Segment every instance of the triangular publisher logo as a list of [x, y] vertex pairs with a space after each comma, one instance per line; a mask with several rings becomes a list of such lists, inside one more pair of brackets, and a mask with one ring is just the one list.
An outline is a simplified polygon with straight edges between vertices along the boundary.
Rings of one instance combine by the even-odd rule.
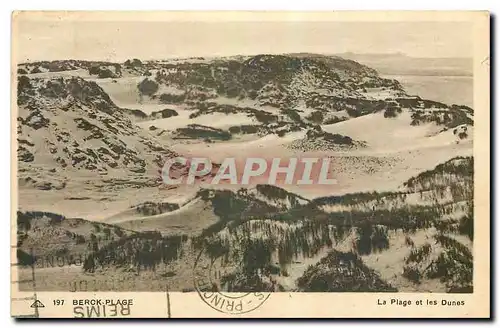
[[39, 300], [37, 300], [29, 307], [34, 308], [41, 308], [45, 307], [43, 303]]

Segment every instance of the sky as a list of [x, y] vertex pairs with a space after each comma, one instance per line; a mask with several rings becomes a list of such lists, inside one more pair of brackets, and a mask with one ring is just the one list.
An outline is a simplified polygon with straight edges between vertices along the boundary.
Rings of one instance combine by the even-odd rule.
[[43, 19], [17, 19], [13, 36], [15, 56], [19, 62], [62, 59], [102, 60], [120, 62], [130, 58], [138, 58], [142, 60], [201, 56], [205, 57], [220, 56], [306, 52], [326, 54], [337, 54], [346, 52], [361, 53], [394, 53], [399, 52], [414, 57], [472, 57], [473, 44], [471, 23], [460, 21], [439, 22], [435, 21], [380, 22], [290, 21], [230, 21], [226, 20], [200, 21], [179, 21], [87, 20]]

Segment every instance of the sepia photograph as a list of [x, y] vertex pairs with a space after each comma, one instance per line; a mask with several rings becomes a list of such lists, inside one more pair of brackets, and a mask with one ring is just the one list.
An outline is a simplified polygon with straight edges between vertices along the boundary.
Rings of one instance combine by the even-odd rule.
[[[132, 316], [141, 295], [156, 295], [163, 300], [159, 313], [141, 312], [140, 316], [174, 317], [185, 296], [192, 309], [177, 312], [179, 317], [195, 316], [197, 307], [216, 315], [316, 316], [300, 311], [300, 301], [313, 300], [320, 309], [329, 297], [352, 297], [374, 294], [372, 315], [377, 316], [377, 306], [393, 312], [425, 304], [457, 312], [451, 316], [475, 315], [473, 298], [489, 309], [489, 13], [476, 11], [428, 14], [337, 13], [192, 13], [18, 12], [13, 14], [12, 67], [12, 191], [12, 315], [19, 317], [114, 317]], [[275, 314], [266, 306], [279, 298], [285, 302], [293, 297], [294, 305]], [[344, 316], [362, 315], [362, 302]]]

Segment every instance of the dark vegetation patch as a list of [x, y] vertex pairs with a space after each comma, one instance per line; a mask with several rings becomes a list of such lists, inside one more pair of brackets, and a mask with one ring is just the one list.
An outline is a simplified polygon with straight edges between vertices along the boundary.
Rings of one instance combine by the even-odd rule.
[[202, 189], [196, 195], [211, 203], [214, 213], [219, 217], [221, 221], [208, 229], [203, 233], [208, 234], [216, 230], [220, 227], [225, 225], [225, 223], [233, 220], [264, 216], [268, 213], [275, 213], [281, 211], [276, 207], [266, 202], [255, 198], [253, 196], [242, 193], [235, 193], [229, 190], [216, 190]]
[[147, 96], [151, 96], [155, 94], [158, 90], [159, 89], [159, 85], [155, 81], [148, 78], [146, 78], [140, 82], [137, 86], [138, 89], [140, 93]]
[[305, 118], [307, 119], [313, 123], [318, 124], [322, 124], [324, 120], [324, 113], [321, 111], [315, 110], [317, 111], [314, 111], [308, 116]]
[[141, 214], [144, 215], [149, 216], [161, 214], [173, 211], [179, 209], [179, 205], [177, 204], [164, 202], [160, 203], [152, 202], [146, 202], [135, 206], [135, 208], [136, 212]]
[[128, 109], [122, 108], [122, 111], [129, 115], [130, 115], [135, 118], [140, 119], [145, 119], [149, 116], [147, 114], [140, 110], [136, 109]]
[[337, 134], [327, 132], [322, 130], [320, 126], [315, 126], [314, 128], [309, 130], [306, 134], [305, 138], [298, 140], [293, 141], [289, 146], [289, 148], [297, 150], [306, 151], [316, 151], [335, 150], [361, 147], [365, 147], [367, 143], [360, 141], [354, 140], [348, 136]]
[[135, 68], [142, 67], [143, 65], [142, 61], [136, 58], [132, 58], [134, 59], [128, 59], [124, 62], [124, 66], [128, 68]]
[[122, 237], [132, 232], [115, 226], [103, 223], [93, 222], [78, 218], [67, 218], [61, 215], [49, 212], [33, 211], [23, 212], [17, 211], [17, 232], [18, 260], [21, 265], [29, 265], [34, 264], [41, 267], [48, 266], [57, 266], [75, 264], [83, 262], [83, 258], [84, 254], [91, 252], [93, 246], [90, 241], [99, 246], [104, 245], [113, 240]]
[[348, 119], [344, 117], [331, 117], [333, 118], [328, 118], [324, 120], [323, 124], [327, 124], [328, 125], [330, 124], [334, 124], [342, 122]]
[[150, 115], [150, 117], [155, 119], [158, 118], [166, 118], [178, 116], [178, 114], [176, 110], [165, 108], [167, 109], [165, 109], [158, 111], [153, 111]]
[[387, 232], [387, 227], [383, 226], [373, 225], [368, 222], [362, 223], [357, 227], [357, 236], [354, 248], [358, 254], [363, 255], [367, 255], [373, 252], [380, 252], [389, 248], [389, 240]]
[[384, 117], [387, 118], [393, 118], [398, 116], [398, 114], [402, 113], [402, 108], [398, 105], [393, 103], [389, 103], [384, 111]]
[[196, 139], [211, 140], [226, 141], [231, 139], [232, 137], [230, 133], [224, 130], [210, 127], [197, 124], [191, 124], [184, 128], [180, 128], [176, 129], [174, 139]]
[[421, 283], [422, 279], [439, 279], [447, 288], [449, 293], [472, 292], [473, 264], [473, 257], [469, 248], [455, 239], [444, 234], [438, 234], [434, 237], [435, 243], [443, 248], [436, 254], [432, 255], [434, 246], [428, 243], [418, 247], [413, 247], [410, 253], [405, 259], [405, 265], [403, 273], [404, 277], [416, 284]]
[[446, 129], [451, 129], [456, 127], [460, 125], [473, 125], [474, 123], [472, 119], [467, 116], [467, 111], [460, 107], [452, 107], [448, 109], [428, 111], [417, 110], [412, 113], [412, 120], [411, 125], [417, 125], [434, 122], [439, 125], [444, 125]]
[[[438, 177], [451, 176], [458, 180], [464, 180], [467, 182], [471, 183], [474, 175], [474, 157], [460, 157], [460, 156], [451, 159], [441, 164], [437, 165], [434, 169], [423, 172], [404, 183], [404, 186], [410, 189], [428, 189], [431, 185], [436, 185]], [[440, 183], [448, 183], [449, 186], [450, 179], [447, 180]]]
[[161, 103], [168, 104], [176, 104], [184, 102], [185, 98], [186, 100], [186, 95], [184, 94], [176, 94], [164, 93], [160, 95], [159, 99]]
[[319, 206], [328, 205], [341, 205], [339, 204], [348, 205], [354, 205], [360, 203], [364, 203], [379, 199], [401, 194], [397, 192], [375, 192], [365, 192], [346, 194], [338, 196], [328, 196], [317, 198], [312, 201], [315, 205]]
[[[121, 65], [119, 64], [114, 64], [109, 66], [95, 65], [90, 66], [88, 69], [89, 74], [97, 76], [99, 78], [116, 78], [121, 77]], [[114, 71], [112, 71], [110, 67], [112, 67]]]
[[196, 104], [196, 111], [188, 117], [192, 119], [200, 116], [214, 113], [233, 114], [245, 113], [249, 116], [254, 117], [258, 122], [266, 124], [272, 123], [278, 121], [278, 116], [270, 113], [266, 111], [253, 108], [249, 107], [241, 107], [225, 104], [220, 104], [213, 102], [205, 102]]
[[291, 202], [291, 207], [293, 208], [299, 205], [299, 201], [306, 201], [308, 200], [296, 194], [289, 192], [282, 188], [273, 185], [265, 184], [260, 184], [256, 186], [256, 190], [263, 195], [269, 199], [274, 200], [287, 200]]
[[258, 125], [241, 125], [237, 126], [232, 126], [227, 130], [232, 134], [257, 134], [260, 130], [260, 126]]
[[309, 130], [305, 136], [309, 139], [318, 140], [316, 139], [321, 138], [326, 141], [329, 142], [336, 144], [345, 145], [353, 145], [354, 143], [353, 139], [347, 136], [345, 136], [338, 134], [334, 134], [327, 132], [323, 131]]
[[89, 272], [93, 272], [97, 269], [111, 266], [116, 267], [121, 267], [129, 269], [132, 265], [134, 271], [140, 273], [141, 270], [148, 270], [155, 271], [158, 266], [162, 265], [166, 265], [180, 258], [182, 246], [189, 238], [185, 235], [174, 235], [166, 237], [157, 232], [140, 232], [124, 237], [100, 247], [93, 241], [91, 241], [93, 250], [85, 259], [83, 266], [84, 271]]
[[357, 117], [384, 110], [388, 107], [387, 102], [382, 100], [374, 100], [362, 98], [356, 98], [342, 97], [330, 95], [326, 95], [317, 93], [312, 93], [306, 100], [306, 107], [317, 109], [323, 111], [346, 111], [350, 117]]
[[309, 266], [302, 276], [297, 281], [298, 286], [302, 292], [395, 292], [398, 290], [381, 279], [375, 271], [367, 267], [363, 262], [360, 257], [353, 253], [345, 253], [333, 250], [329, 254], [320, 260], [317, 264]]

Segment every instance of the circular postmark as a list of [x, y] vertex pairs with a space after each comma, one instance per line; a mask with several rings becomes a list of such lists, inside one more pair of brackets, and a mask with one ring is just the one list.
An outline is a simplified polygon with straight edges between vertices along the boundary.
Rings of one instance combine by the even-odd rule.
[[223, 283], [222, 278], [233, 271], [234, 267], [230, 266], [224, 261], [223, 257], [219, 257], [214, 259], [208, 260], [209, 256], [204, 256], [204, 251], [202, 250], [196, 259], [194, 267], [194, 286], [200, 297], [207, 305], [220, 312], [231, 314], [241, 314], [253, 311], [262, 305], [270, 296], [270, 292], [223, 292]]

